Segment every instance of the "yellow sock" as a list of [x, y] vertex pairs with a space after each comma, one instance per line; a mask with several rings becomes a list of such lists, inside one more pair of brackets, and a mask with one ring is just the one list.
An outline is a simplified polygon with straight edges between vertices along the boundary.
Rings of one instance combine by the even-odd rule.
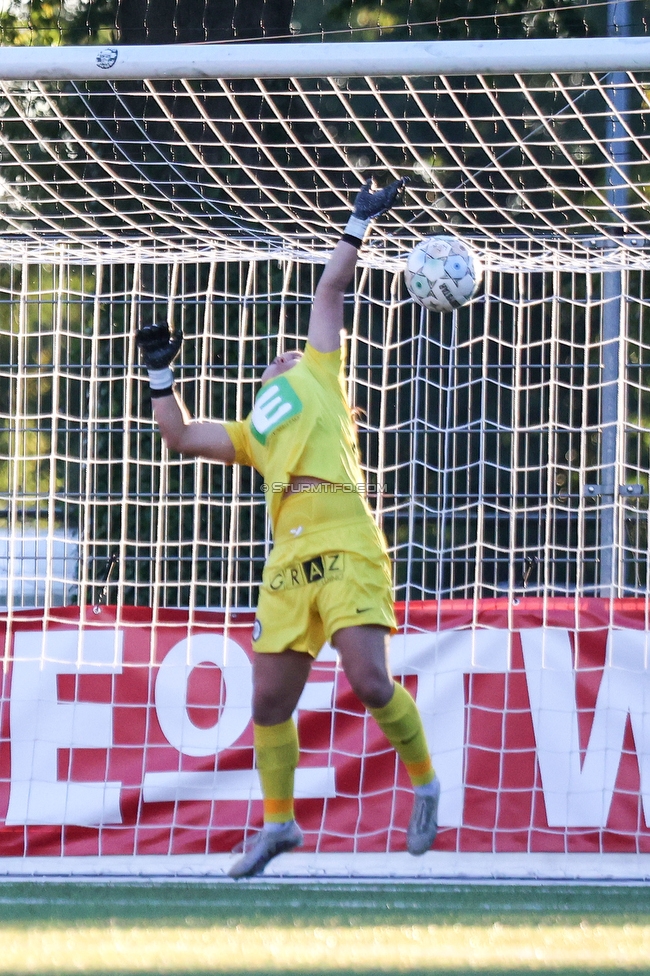
[[299, 758], [299, 747], [297, 731], [293, 718], [274, 726], [261, 726], [254, 723], [254, 746], [264, 802], [264, 823], [283, 823], [294, 819], [294, 774]]
[[369, 712], [374, 718], [405, 765], [413, 786], [424, 786], [431, 782], [435, 777], [420, 715], [412, 697], [402, 685], [395, 683], [392, 699], [382, 708], [370, 708]]

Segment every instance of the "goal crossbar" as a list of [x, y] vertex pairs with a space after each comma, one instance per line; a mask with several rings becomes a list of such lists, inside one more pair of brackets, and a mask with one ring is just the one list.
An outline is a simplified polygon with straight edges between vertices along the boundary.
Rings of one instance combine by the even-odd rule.
[[80, 47], [0, 48], [0, 79], [5, 81], [92, 80], [234, 79], [269, 78], [361, 77], [376, 74], [410, 76], [484, 74], [516, 74], [631, 71], [650, 70], [650, 38], [642, 37], [612, 38], [413, 42], [380, 42], [303, 44], [218, 44]]

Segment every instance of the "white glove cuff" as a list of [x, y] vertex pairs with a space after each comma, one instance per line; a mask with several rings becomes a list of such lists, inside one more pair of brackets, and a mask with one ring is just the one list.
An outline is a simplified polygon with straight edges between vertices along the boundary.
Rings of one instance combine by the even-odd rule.
[[363, 240], [366, 232], [371, 222], [371, 218], [363, 220], [353, 215], [351, 215], [345, 228], [344, 233], [356, 238]]
[[166, 368], [153, 370], [148, 370], [149, 383], [152, 390], [162, 390], [170, 388], [173, 384], [173, 372], [171, 368], [167, 367]]

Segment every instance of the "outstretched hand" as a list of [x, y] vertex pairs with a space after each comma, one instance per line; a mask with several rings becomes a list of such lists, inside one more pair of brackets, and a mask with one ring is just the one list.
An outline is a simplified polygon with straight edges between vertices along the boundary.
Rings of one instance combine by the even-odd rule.
[[367, 180], [365, 184], [356, 197], [353, 212], [354, 216], [362, 220], [369, 220], [379, 216], [390, 210], [399, 199], [408, 180], [407, 178], [402, 178], [381, 189], [372, 191], [373, 184], [371, 179]]
[[159, 370], [169, 366], [179, 352], [183, 339], [183, 333], [178, 329], [172, 334], [167, 323], [159, 323], [152, 325], [148, 325], [139, 330], [136, 334], [136, 342], [140, 350], [142, 360], [146, 368], [150, 370]]

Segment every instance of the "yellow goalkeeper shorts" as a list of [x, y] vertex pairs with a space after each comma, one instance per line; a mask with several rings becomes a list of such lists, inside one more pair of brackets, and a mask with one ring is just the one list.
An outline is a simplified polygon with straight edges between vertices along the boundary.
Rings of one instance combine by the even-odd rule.
[[283, 503], [275, 530], [275, 545], [264, 570], [253, 634], [253, 649], [262, 653], [277, 653], [290, 648], [316, 657], [326, 641], [330, 642], [336, 631], [346, 627], [364, 625], [379, 625], [392, 631], [396, 629], [392, 590], [391, 567], [384, 539], [363, 499], [349, 495], [340, 496], [310, 494], [292, 496]]

